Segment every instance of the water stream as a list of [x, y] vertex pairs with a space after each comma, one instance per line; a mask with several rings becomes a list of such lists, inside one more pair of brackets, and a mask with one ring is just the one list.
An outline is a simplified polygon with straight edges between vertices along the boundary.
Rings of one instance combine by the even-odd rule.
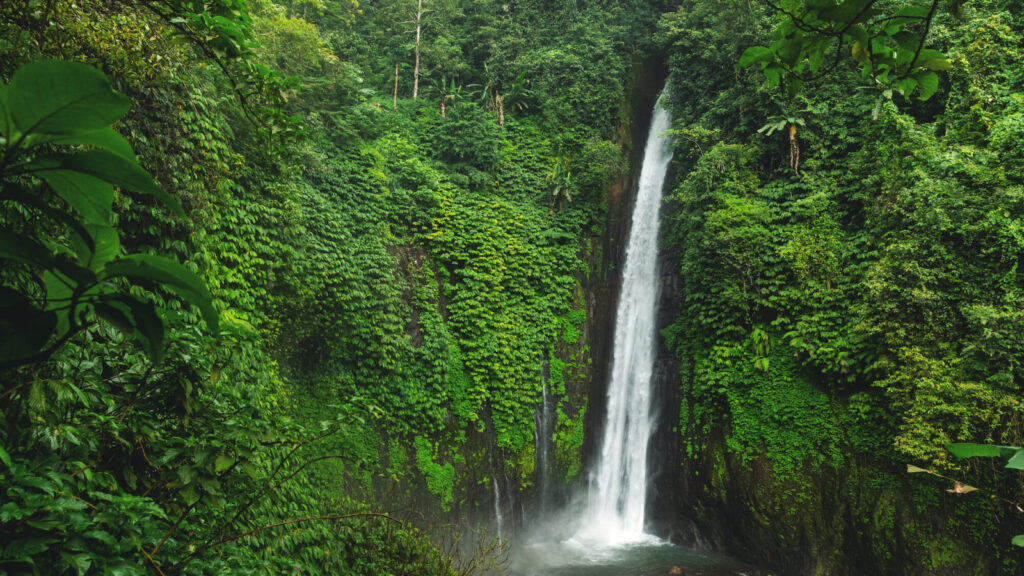
[[588, 494], [582, 505], [548, 517], [543, 524], [537, 523], [512, 555], [511, 573], [526, 576], [639, 576], [684, 573], [688, 575], [744, 575], [745, 566], [718, 555], [681, 548], [645, 531], [645, 512], [648, 488], [648, 446], [655, 423], [651, 406], [653, 369], [655, 360], [658, 289], [659, 216], [667, 171], [672, 157], [669, 139], [663, 136], [671, 124], [667, 110], [656, 105], [648, 135], [628, 240], [615, 326], [611, 376], [607, 393], [607, 415], [599, 460], [591, 478]]
[[552, 449], [555, 419], [552, 399], [548, 391], [547, 385], [542, 371], [542, 382], [543, 380], [541, 403], [538, 407], [535, 414], [535, 436], [537, 480], [538, 508], [542, 511], [548, 510], [551, 503], [549, 474], [551, 465], [550, 454]]
[[498, 485], [497, 477], [492, 472], [492, 484], [494, 496], [494, 510], [497, 535], [498, 539], [504, 539], [505, 536], [503, 527], [504, 523], [504, 517], [501, 506], [501, 500], [500, 491]]

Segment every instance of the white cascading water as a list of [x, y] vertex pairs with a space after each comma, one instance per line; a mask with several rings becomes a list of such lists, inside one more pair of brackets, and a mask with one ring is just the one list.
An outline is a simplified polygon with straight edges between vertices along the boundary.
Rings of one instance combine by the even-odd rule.
[[504, 519], [502, 511], [500, 495], [497, 479], [492, 472], [492, 483], [494, 495], [494, 509], [498, 539], [500, 540], [504, 538], [503, 531], [503, 524]]
[[555, 419], [552, 408], [551, 397], [548, 390], [544, 375], [542, 370], [542, 390], [541, 403], [535, 412], [534, 418], [535, 422], [535, 464], [537, 472], [538, 482], [537, 487], [539, 508], [542, 512], [548, 509], [550, 502], [550, 456]]
[[657, 260], [658, 256], [659, 216], [665, 179], [672, 156], [669, 138], [663, 136], [670, 124], [670, 115], [661, 105], [655, 107], [646, 145], [628, 243], [616, 318], [612, 372], [607, 397], [607, 417], [598, 468], [592, 477], [588, 504], [579, 538], [614, 545], [648, 539], [644, 532], [647, 483], [647, 449], [653, 426], [651, 400], [652, 376], [655, 356], [656, 312], [658, 296]]

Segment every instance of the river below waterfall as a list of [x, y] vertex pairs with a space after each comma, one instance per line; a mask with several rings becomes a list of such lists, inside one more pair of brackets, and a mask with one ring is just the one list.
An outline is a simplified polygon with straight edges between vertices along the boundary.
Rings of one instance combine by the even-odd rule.
[[525, 544], [517, 548], [506, 573], [512, 576], [668, 576], [674, 574], [689, 576], [755, 576], [763, 573], [732, 559], [712, 553], [684, 548], [651, 538], [650, 540], [612, 547], [597, 547], [571, 539], [565, 542]]

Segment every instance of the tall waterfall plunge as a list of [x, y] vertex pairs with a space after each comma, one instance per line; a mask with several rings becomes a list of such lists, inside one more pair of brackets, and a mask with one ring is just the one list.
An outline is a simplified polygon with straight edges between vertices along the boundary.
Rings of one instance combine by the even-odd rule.
[[669, 128], [670, 116], [662, 106], [656, 106], [647, 140], [629, 236], [615, 325], [612, 372], [607, 395], [607, 417], [598, 467], [591, 479], [589, 498], [580, 537], [612, 544], [643, 540], [648, 473], [647, 450], [654, 423], [651, 404], [656, 335], [656, 310], [658, 298], [657, 259], [658, 255], [659, 215], [666, 175], [672, 155], [669, 139], [661, 135]]
[[[660, 137], [669, 127], [669, 114], [656, 106], [645, 149], [627, 249], [616, 319], [610, 382], [608, 387], [607, 416], [599, 461], [591, 476], [590, 488], [582, 513], [574, 506], [534, 523], [511, 557], [510, 575], [519, 576], [665, 575], [683, 571], [690, 573], [725, 575], [749, 573], [746, 567], [729, 559], [679, 547], [644, 532], [648, 474], [647, 451], [654, 425], [652, 408], [658, 292], [657, 270], [659, 219], [663, 187], [671, 155], [670, 143]], [[538, 438], [549, 435], [541, 417], [537, 422]], [[540, 410], [542, 414], [550, 403], [543, 397]], [[539, 454], [538, 466], [546, 460]]]

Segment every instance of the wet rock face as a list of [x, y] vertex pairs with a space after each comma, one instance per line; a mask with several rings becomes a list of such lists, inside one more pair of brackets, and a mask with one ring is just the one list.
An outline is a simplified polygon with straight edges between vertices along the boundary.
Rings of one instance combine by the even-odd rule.
[[[649, 447], [650, 453], [648, 460], [651, 464], [648, 504], [649, 531], [662, 536], [670, 536], [679, 524], [688, 521], [678, 514], [682, 503], [681, 494], [683, 487], [678, 480], [682, 469], [682, 449], [677, 428], [681, 400], [680, 363], [676, 357], [668, 348], [660, 333], [675, 322], [680, 310], [681, 292], [681, 280], [678, 273], [680, 262], [680, 249], [674, 246], [661, 249], [658, 265], [660, 284], [657, 327], [659, 332], [654, 371], [654, 406], [658, 407], [657, 422]], [[662, 222], [667, 221], [674, 212], [674, 206], [667, 202], [662, 208]], [[673, 176], [670, 172], [665, 185], [671, 190]]]

